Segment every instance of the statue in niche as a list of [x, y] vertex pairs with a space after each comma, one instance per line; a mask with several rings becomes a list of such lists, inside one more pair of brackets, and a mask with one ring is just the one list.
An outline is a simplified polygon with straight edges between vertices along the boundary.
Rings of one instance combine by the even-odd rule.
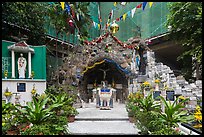
[[17, 64], [18, 62], [18, 70], [19, 78], [25, 78], [26, 68], [27, 62], [25, 58], [24, 58], [22, 53], [21, 53], [19, 58], [18, 59]]

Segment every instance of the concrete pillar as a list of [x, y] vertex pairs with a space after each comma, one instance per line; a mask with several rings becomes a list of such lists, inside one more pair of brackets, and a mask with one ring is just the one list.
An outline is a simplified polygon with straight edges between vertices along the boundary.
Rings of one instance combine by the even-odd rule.
[[29, 75], [28, 78], [32, 77], [31, 76], [31, 52], [28, 52], [28, 71]]
[[14, 50], [11, 51], [12, 55], [12, 78], [15, 78], [15, 55]]

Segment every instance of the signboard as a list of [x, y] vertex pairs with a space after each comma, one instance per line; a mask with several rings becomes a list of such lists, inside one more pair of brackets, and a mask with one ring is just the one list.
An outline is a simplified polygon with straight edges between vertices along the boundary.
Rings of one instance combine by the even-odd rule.
[[17, 83], [17, 92], [26, 92], [26, 83]]
[[174, 101], [174, 95], [175, 91], [166, 91], [166, 100]]
[[155, 100], [159, 100], [161, 99], [157, 97], [160, 96], [161, 92], [162, 91], [154, 91], [153, 93], [153, 97]]

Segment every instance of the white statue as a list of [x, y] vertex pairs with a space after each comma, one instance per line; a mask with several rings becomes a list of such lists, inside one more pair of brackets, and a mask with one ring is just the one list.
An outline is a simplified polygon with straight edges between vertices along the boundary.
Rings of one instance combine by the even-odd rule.
[[19, 78], [25, 78], [26, 68], [27, 63], [25, 58], [24, 58], [22, 53], [19, 55], [22, 56], [18, 58], [18, 63], [17, 61], [18, 65], [18, 70]]

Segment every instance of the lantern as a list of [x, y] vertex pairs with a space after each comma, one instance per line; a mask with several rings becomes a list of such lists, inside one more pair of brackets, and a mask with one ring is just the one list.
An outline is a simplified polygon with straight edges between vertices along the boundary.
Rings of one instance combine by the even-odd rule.
[[110, 30], [113, 34], [117, 32], [119, 29], [118, 23], [117, 25], [114, 20], [114, 23], [110, 26]]

